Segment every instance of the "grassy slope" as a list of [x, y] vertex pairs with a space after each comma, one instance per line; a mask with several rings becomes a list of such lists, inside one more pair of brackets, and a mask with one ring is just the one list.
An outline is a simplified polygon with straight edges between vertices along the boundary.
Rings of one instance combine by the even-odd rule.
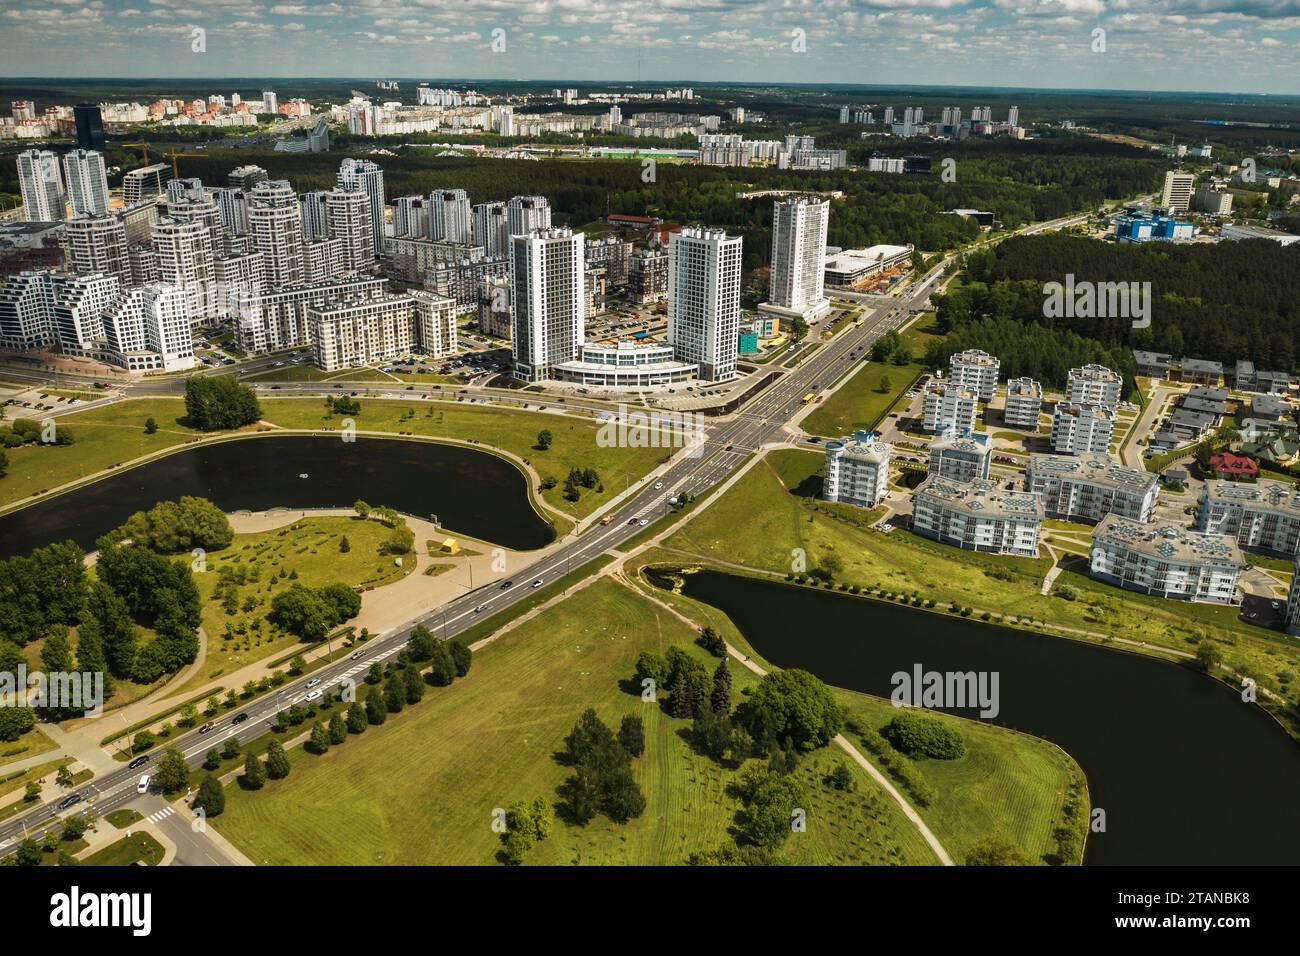
[[[694, 636], [686, 626], [613, 581], [602, 580], [513, 631], [478, 654], [471, 675], [449, 688], [431, 690], [421, 705], [319, 757], [294, 750], [292, 776], [253, 795], [228, 787], [227, 811], [214, 824], [259, 863], [492, 864], [500, 842], [490, 827], [492, 809], [539, 796], [556, 801], [555, 788], [569, 773], [553, 759], [581, 710], [592, 705], [611, 725], [633, 711], [646, 720], [647, 751], [633, 766], [649, 803], [641, 818], [619, 827], [600, 816], [582, 829], [557, 821], [551, 837], [529, 853], [530, 864], [596, 863], [677, 864], [691, 851], [726, 843], [738, 803], [725, 790], [735, 774], [692, 752], [679, 733], [689, 722], [671, 719], [618, 686], [631, 675], [638, 651], [688, 643]], [[857, 774], [857, 791], [846, 795], [825, 788], [820, 779], [841, 756], [824, 750], [806, 760], [799, 771], [809, 791], [809, 830], [789, 838], [787, 853], [796, 863], [919, 863], [933, 859], [916, 832], [863, 774]], [[737, 691], [753, 678], [734, 664]]]
[[1261, 685], [1293, 696], [1296, 687], [1289, 678], [1300, 666], [1300, 649], [1288, 646], [1279, 635], [1240, 622], [1236, 608], [1165, 600], [1125, 591], [1093, 580], [1075, 570], [1063, 571], [1057, 579], [1077, 590], [1077, 601], [1042, 595], [1039, 588], [1050, 561], [970, 553], [898, 530], [889, 535], [863, 529], [852, 511], [841, 506], [811, 508], [800, 496], [816, 494], [820, 486], [821, 454], [779, 449], [749, 472], [733, 489], [665, 542], [668, 546], [723, 560], [783, 573], [791, 571], [791, 550], [805, 548], [809, 569], [828, 553], [838, 554], [845, 567], [840, 579], [852, 584], [873, 585], [935, 599], [1053, 623], [1194, 652], [1199, 629], [1220, 646], [1225, 663], [1253, 674]]
[[12, 762], [29, 758], [55, 749], [55, 743], [40, 729], [39, 725], [20, 736], [17, 740], [0, 742], [0, 771], [4, 770], [4, 765]]

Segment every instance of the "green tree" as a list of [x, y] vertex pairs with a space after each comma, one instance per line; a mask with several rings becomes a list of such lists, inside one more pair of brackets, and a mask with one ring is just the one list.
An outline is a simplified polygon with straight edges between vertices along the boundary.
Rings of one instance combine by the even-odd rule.
[[177, 747], [173, 746], [166, 749], [159, 760], [154, 775], [153, 782], [165, 793], [177, 792], [188, 784], [189, 770], [185, 759]]
[[624, 716], [621, 720], [617, 738], [624, 751], [632, 758], [639, 758], [644, 752], [645, 746], [643, 722], [639, 716], [630, 714]]
[[387, 710], [383, 696], [377, 688], [372, 688], [366, 697], [365, 709], [368, 723], [374, 725], [381, 725], [387, 720]]
[[266, 768], [267, 776], [271, 779], [282, 779], [288, 775], [291, 769], [289, 760], [281, 742], [277, 739], [272, 739], [268, 746], [266, 753]]
[[972, 845], [968, 850], [965, 863], [969, 866], [1027, 866], [1032, 864], [1031, 860], [1021, 848], [1004, 837], [998, 836], [990, 836]]
[[342, 744], [346, 739], [348, 733], [348, 729], [343, 716], [339, 713], [336, 713], [331, 716], [328, 727], [328, 734], [329, 742], [333, 745]]
[[405, 692], [405, 702], [409, 704], [417, 704], [422, 700], [425, 690], [425, 683], [422, 675], [416, 667], [410, 665], [402, 674]]
[[186, 379], [185, 403], [187, 420], [191, 426], [202, 431], [233, 429], [257, 422], [261, 417], [261, 410], [254, 390], [250, 387], [239, 384], [233, 375], [219, 376], [191, 376]]
[[1222, 654], [1217, 646], [1206, 639], [1198, 644], [1195, 654], [1196, 667], [1206, 673], [1213, 673], [1216, 668], [1222, 661]]
[[320, 721], [315, 721], [312, 726], [309, 743], [312, 752], [319, 755], [328, 751], [330, 744], [330, 736], [324, 724]]
[[206, 818], [213, 818], [218, 816], [224, 811], [225, 805], [224, 789], [219, 779], [210, 773], [205, 775], [200, 784], [193, 806], [202, 810]]
[[347, 553], [351, 550], [349, 541], [346, 535], [340, 537], [339, 548], [340, 553]]
[[259, 790], [264, 786], [267, 778], [267, 770], [262, 760], [254, 752], [249, 752], [246, 757], [244, 767], [244, 772], [241, 779], [248, 789]]
[[358, 702], [354, 702], [350, 704], [347, 712], [346, 721], [348, 732], [354, 734], [359, 734], [364, 732], [367, 727], [369, 722], [365, 708]]
[[770, 673], [761, 680], [749, 698], [738, 708], [737, 717], [752, 738], [765, 747], [772, 741], [789, 738], [798, 750], [807, 751], [826, 745], [843, 727], [844, 718], [842, 710], [829, 689], [811, 673], [799, 669], [788, 669]]
[[358, 499], [353, 506], [354, 511], [357, 513], [358, 517], [364, 520], [369, 517], [371, 510], [371, 506], [362, 499]]
[[544, 429], [539, 432], [535, 448], [542, 451], [549, 450], [552, 444], [553, 438], [552, 432], [548, 429]]
[[456, 677], [463, 677], [469, 672], [472, 661], [472, 650], [463, 640], [453, 639], [446, 643], [452, 658]]
[[228, 760], [235, 759], [241, 752], [241, 745], [236, 737], [232, 736], [226, 739], [222, 751], [222, 758]]
[[442, 641], [435, 644], [430, 660], [429, 681], [435, 686], [446, 686], [452, 683], [456, 675], [456, 668], [455, 661], [447, 641]]
[[214, 770], [221, 764], [221, 756], [217, 748], [213, 747], [206, 752], [203, 764], [204, 768], [208, 770]]
[[718, 664], [713, 676], [712, 691], [710, 697], [711, 709], [716, 713], [722, 715], [730, 715], [732, 703], [732, 678], [728, 666], [727, 661], [724, 657]]
[[385, 706], [390, 713], [397, 713], [401, 711], [406, 701], [406, 693], [405, 680], [401, 673], [397, 672], [392, 675], [385, 684], [383, 693]]
[[151, 435], [156, 433], [158, 429], [157, 423], [153, 417], [147, 417], [145, 424], [145, 433]]

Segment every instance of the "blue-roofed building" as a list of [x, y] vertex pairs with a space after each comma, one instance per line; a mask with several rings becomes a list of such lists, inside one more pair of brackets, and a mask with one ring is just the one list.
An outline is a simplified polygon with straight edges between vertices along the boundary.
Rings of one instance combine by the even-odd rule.
[[1172, 241], [1192, 238], [1194, 229], [1191, 223], [1178, 221], [1168, 216], [1134, 214], [1126, 213], [1115, 217], [1116, 238], [1122, 242], [1142, 242], [1156, 240]]

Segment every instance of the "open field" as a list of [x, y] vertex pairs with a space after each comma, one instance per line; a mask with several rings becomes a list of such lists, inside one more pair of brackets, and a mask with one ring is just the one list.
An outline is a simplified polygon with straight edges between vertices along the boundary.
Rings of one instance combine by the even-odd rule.
[[[694, 850], [727, 844], [738, 802], [726, 789], [737, 773], [694, 753], [680, 734], [690, 722], [672, 719], [625, 688], [640, 650], [662, 651], [674, 642], [705, 658], [693, 644], [693, 630], [619, 583], [603, 579], [481, 650], [469, 675], [448, 688], [432, 689], [422, 703], [319, 757], [295, 749], [291, 776], [255, 794], [228, 787], [226, 812], [213, 824], [258, 862], [312, 864], [491, 864], [500, 845], [490, 826], [492, 808], [541, 796], [552, 802], [568, 771], [553, 758], [581, 711], [591, 705], [612, 726], [626, 713], [639, 713], [646, 722], [646, 753], [633, 764], [649, 805], [640, 817], [620, 827], [601, 816], [581, 829], [557, 820], [550, 837], [529, 852], [529, 864], [679, 864]], [[854, 767], [856, 791], [841, 794], [820, 781], [845, 756], [828, 749], [806, 757], [798, 771], [809, 795], [809, 831], [790, 837], [784, 851], [794, 863], [926, 863], [933, 859], [919, 836], [868, 778]], [[736, 696], [755, 677], [733, 662]]]
[[784, 574], [790, 572], [791, 550], [804, 548], [810, 570], [832, 552], [840, 558], [844, 570], [836, 577], [847, 583], [921, 595], [946, 606], [950, 601], [989, 613], [994, 621], [1042, 630], [1042, 622], [1107, 635], [1103, 637], [1071, 636], [1101, 642], [1115, 636], [1149, 644], [1139, 651], [1159, 656], [1166, 647], [1193, 654], [1202, 639], [1216, 642], [1226, 665], [1293, 701], [1297, 691], [1294, 676], [1300, 666], [1300, 650], [1282, 634], [1242, 623], [1235, 607], [1165, 600], [1112, 587], [1072, 570], [1062, 571], [1055, 585], [1067, 584], [1075, 591], [1075, 600], [1039, 593], [1051, 560], [1001, 556], [965, 551], [899, 530], [887, 535], [869, 530], [860, 510], [815, 501], [820, 485], [821, 454], [794, 450], [772, 451], [724, 496], [665, 542], [666, 546], [705, 557]]
[[926, 369], [921, 365], [912, 363], [902, 366], [876, 362], [864, 364], [846, 383], [822, 402], [801, 423], [804, 430], [813, 434], [828, 436], [846, 435], [858, 430], [873, 429], [898, 399]]
[[[267, 619], [273, 596], [295, 584], [316, 587], [339, 581], [350, 586], [379, 587], [409, 574], [415, 566], [409, 555], [404, 567], [395, 566], [393, 556], [379, 554], [379, 547], [393, 532], [378, 521], [335, 516], [303, 519], [285, 527], [257, 533], [236, 535], [230, 547], [208, 554], [208, 571], [195, 576], [202, 603], [202, 626], [207, 636], [206, 654], [201, 666], [180, 689], [201, 686], [223, 674], [275, 654], [311, 646], [273, 626]], [[244, 566], [247, 583], [235, 587], [235, 614], [227, 611], [217, 592], [222, 570]], [[342, 553], [339, 543], [346, 536], [350, 550]]]

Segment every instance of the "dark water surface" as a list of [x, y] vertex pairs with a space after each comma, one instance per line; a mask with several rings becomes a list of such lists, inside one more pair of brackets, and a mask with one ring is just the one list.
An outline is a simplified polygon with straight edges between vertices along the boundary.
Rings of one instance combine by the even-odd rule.
[[1184, 667], [1132, 654], [964, 619], [717, 572], [687, 574], [684, 593], [725, 611], [760, 655], [778, 666], [803, 668], [834, 685], [889, 698], [892, 674], [922, 664], [926, 671], [998, 671], [1001, 710], [995, 722], [1053, 741], [1073, 756], [1087, 774], [1093, 807], [1106, 810], [1107, 832], [1088, 835], [1088, 864], [1300, 864], [1300, 747], [1263, 711], [1226, 686]]
[[367, 438], [345, 443], [339, 437], [281, 436], [216, 443], [178, 452], [0, 517], [0, 557], [26, 552], [38, 546], [70, 538], [89, 550], [99, 536], [123, 523], [132, 513], [184, 495], [205, 496], [225, 511], [288, 508], [348, 507], [359, 498], [426, 519], [434, 513], [445, 528], [514, 549], [535, 549], [550, 543], [554, 533], [529, 503], [527, 479], [513, 464], [487, 452], [439, 443]]

